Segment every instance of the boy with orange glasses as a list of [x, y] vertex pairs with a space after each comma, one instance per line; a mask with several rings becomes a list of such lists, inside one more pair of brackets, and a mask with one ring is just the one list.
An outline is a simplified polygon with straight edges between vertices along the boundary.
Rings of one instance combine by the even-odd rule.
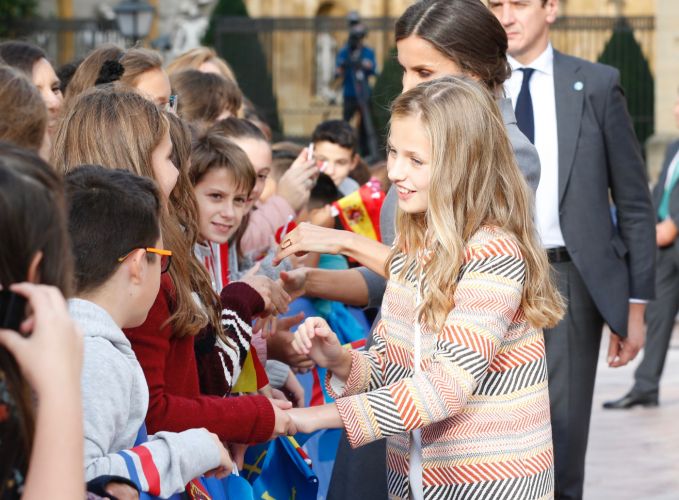
[[65, 177], [69, 211], [69, 227], [75, 259], [76, 298], [69, 299], [69, 311], [84, 333], [84, 362], [82, 375], [85, 445], [85, 474], [87, 480], [108, 476], [120, 476], [120, 480], [105, 480], [102, 489], [117, 496], [121, 488], [129, 488], [128, 479], [140, 491], [165, 498], [182, 491], [189, 481], [210, 471], [222, 477], [231, 471], [231, 459], [217, 436], [204, 429], [192, 429], [179, 433], [163, 432], [145, 439], [144, 422], [148, 408], [149, 392], [142, 369], [122, 329], [136, 327], [143, 323], [159, 291], [161, 273], [168, 271], [172, 252], [163, 249], [158, 219], [161, 205], [157, 188], [151, 180], [125, 171], [85, 165], [74, 170]]

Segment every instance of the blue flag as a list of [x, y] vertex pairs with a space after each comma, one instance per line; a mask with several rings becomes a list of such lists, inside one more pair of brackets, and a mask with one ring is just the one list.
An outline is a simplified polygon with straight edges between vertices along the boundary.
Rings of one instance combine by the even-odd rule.
[[318, 490], [318, 479], [311, 467], [305, 460], [292, 439], [284, 435], [266, 444], [251, 446], [246, 452], [244, 468], [242, 474], [252, 485], [254, 499], [279, 500], [316, 500]]

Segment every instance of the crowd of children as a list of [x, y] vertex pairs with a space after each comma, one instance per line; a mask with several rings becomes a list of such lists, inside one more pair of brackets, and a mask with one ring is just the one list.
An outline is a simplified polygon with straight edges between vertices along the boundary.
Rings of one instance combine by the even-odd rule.
[[[318, 265], [318, 255], [311, 254], [274, 265], [276, 230], [292, 230], [295, 219], [335, 227], [331, 204], [360, 186], [348, 176], [358, 163], [353, 129], [341, 120], [321, 123], [311, 140], [317, 154], [300, 145], [281, 145], [288, 152], [284, 163], [272, 153], [271, 132], [260, 120], [241, 118], [253, 114], [252, 105], [242, 94], [228, 65], [207, 48], [183, 55], [164, 68], [160, 54], [144, 48], [101, 47], [59, 71], [61, 81], [40, 48], [25, 42], [0, 43], [0, 101], [7, 105], [0, 124], [2, 225], [15, 248], [3, 242], [1, 288], [26, 297], [34, 310], [26, 345], [49, 341], [40, 328], [50, 316], [64, 331], [58, 334], [65, 346], [83, 346], [52, 362], [70, 365], [44, 380], [25, 365], [10, 336], [3, 337], [0, 430], [3, 453], [0, 490], [4, 499], [33, 492], [32, 475], [50, 476], [29, 465], [42, 458], [40, 423], [54, 394], [42, 395], [57, 382], [68, 408], [53, 413], [56, 426], [61, 412], [82, 413], [82, 429], [71, 422], [70, 448], [84, 448], [84, 474], [75, 475], [66, 499], [84, 478], [92, 494], [123, 498], [134, 489], [165, 498], [183, 490], [191, 480], [205, 474], [223, 475], [232, 469], [232, 460], [242, 460], [243, 445], [297, 432], [286, 410], [304, 404], [304, 390], [294, 374], [312, 369], [313, 361], [292, 351], [292, 328], [304, 318], [303, 307], [289, 313], [288, 272], [297, 267]], [[40, 303], [40, 294], [69, 299], [51, 310]], [[365, 336], [368, 322], [357, 308], [356, 335]], [[42, 192], [45, 207], [31, 205], [37, 193]], [[28, 396], [32, 389], [38, 397], [37, 413]], [[66, 376], [76, 373], [81, 381], [75, 386]], [[22, 225], [28, 218], [35, 222], [35, 228]], [[8, 258], [22, 256], [20, 266]], [[8, 196], [23, 196], [19, 205]], [[41, 283], [37, 289], [21, 282]], [[5, 454], [10, 445], [17, 453]]]

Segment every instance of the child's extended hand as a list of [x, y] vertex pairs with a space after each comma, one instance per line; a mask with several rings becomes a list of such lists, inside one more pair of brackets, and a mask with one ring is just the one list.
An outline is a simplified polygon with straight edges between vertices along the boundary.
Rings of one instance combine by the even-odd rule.
[[320, 429], [342, 428], [343, 424], [335, 403], [326, 404], [307, 408], [294, 408], [287, 411], [287, 413], [295, 424], [298, 432], [306, 433], [310, 433]]
[[8, 330], [0, 330], [0, 344], [13, 354], [24, 376], [39, 397], [51, 391], [60, 391], [64, 386], [69, 387], [73, 384], [79, 385], [82, 362], [82, 336], [69, 316], [65, 300], [59, 290], [52, 286], [23, 283], [11, 285], [10, 290], [25, 297], [31, 306], [32, 314], [20, 325], [21, 333], [30, 335], [25, 337], [16, 332]]
[[343, 379], [345, 370], [347, 375], [351, 364], [351, 358], [349, 352], [340, 344], [336, 334], [331, 330], [327, 322], [323, 319], [319, 317], [311, 317], [304, 321], [299, 327], [292, 342], [293, 349], [299, 354], [306, 354], [317, 364], [322, 367], [328, 368]]
[[257, 291], [265, 302], [265, 306], [264, 310], [260, 316], [264, 317], [272, 315], [275, 316], [287, 312], [291, 298], [283, 288], [280, 283], [276, 282], [265, 276], [255, 274], [259, 269], [259, 262], [243, 276], [239, 281], [243, 282], [249, 285]]
[[298, 432], [294, 423], [286, 410], [292, 409], [292, 403], [286, 400], [269, 399], [272, 405], [274, 410], [275, 419], [274, 430], [271, 437], [272, 439], [282, 435], [293, 435]]
[[306, 148], [302, 150], [297, 158], [286, 172], [280, 178], [277, 185], [277, 194], [286, 200], [297, 213], [305, 206], [309, 199], [311, 189], [314, 183], [314, 179], [319, 174], [314, 159], [309, 160], [307, 157], [308, 150]]
[[219, 449], [220, 455], [220, 463], [218, 467], [204, 474], [209, 477], [213, 476], [219, 479], [227, 477], [233, 471], [233, 462], [229, 453], [220, 439], [216, 434], [210, 433], [211, 436], [215, 441]]
[[305, 287], [309, 269], [306, 266], [289, 271], [281, 271], [279, 281], [286, 292], [290, 295], [293, 300], [305, 294], [306, 292]]

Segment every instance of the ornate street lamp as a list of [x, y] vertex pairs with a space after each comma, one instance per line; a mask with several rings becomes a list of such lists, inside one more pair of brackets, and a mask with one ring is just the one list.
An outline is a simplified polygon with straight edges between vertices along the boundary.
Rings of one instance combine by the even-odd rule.
[[114, 10], [119, 30], [123, 36], [132, 39], [135, 45], [138, 41], [145, 38], [149, 35], [155, 11], [154, 7], [143, 0], [124, 0], [114, 8]]

